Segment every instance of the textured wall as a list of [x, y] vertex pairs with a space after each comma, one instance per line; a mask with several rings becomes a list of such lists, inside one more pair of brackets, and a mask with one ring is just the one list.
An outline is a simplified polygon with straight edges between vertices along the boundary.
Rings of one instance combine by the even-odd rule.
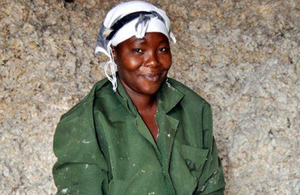
[[[152, 2], [166, 10], [173, 21], [173, 30], [179, 43], [172, 46], [174, 61], [170, 75], [189, 86], [211, 103], [214, 113], [214, 132], [222, 159], [226, 176], [227, 185], [226, 194], [300, 194], [300, 152], [299, 145], [300, 135], [299, 131], [300, 127], [300, 4], [300, 0], [197, 0], [152, 0]], [[103, 69], [104, 56], [94, 54], [96, 35], [106, 11], [118, 1], [98, 0], [76, 0], [72, 3], [65, 3], [61, 0], [0, 0], [0, 109], [1, 165], [0, 194], [52, 194], [56, 191], [52, 180], [51, 169], [55, 159], [52, 150], [52, 139], [55, 128], [60, 116], [86, 95], [93, 84], [104, 76]]]

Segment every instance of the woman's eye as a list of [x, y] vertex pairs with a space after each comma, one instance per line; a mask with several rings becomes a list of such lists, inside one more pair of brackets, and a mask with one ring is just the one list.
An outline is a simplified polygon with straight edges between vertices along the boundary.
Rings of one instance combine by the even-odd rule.
[[168, 52], [169, 50], [169, 48], [165, 47], [161, 48], [158, 50], [161, 52]]
[[138, 48], [134, 48], [133, 51], [137, 53], [142, 53], [143, 52], [142, 49]]

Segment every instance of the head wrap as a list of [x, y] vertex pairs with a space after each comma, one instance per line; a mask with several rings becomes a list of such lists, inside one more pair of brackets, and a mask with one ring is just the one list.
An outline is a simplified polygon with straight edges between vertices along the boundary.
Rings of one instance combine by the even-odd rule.
[[[159, 32], [172, 39], [175, 44], [176, 40], [170, 29], [170, 21], [165, 11], [158, 8], [151, 4], [145, 2], [139, 1], [131, 1], [129, 2], [121, 3], [109, 11], [105, 18], [102, 26], [99, 31], [97, 42], [96, 53], [101, 52], [107, 55], [111, 59], [105, 64], [104, 71], [105, 69], [105, 74], [113, 86], [113, 90], [116, 91], [117, 86], [116, 73], [116, 65], [113, 59], [111, 45], [116, 46], [120, 43], [134, 36], [138, 38], [143, 38], [147, 32]], [[111, 77], [108, 72], [108, 71], [109, 67], [111, 72]]]

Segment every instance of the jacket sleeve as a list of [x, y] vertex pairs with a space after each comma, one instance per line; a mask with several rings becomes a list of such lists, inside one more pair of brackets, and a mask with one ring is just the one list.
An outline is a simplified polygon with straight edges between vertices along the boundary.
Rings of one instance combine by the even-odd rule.
[[85, 195], [83, 194], [94, 195], [105, 194], [108, 185], [107, 172], [107, 164], [99, 146], [97, 137], [94, 128], [84, 120], [79, 117], [66, 117], [61, 120], [58, 125], [54, 137], [54, 152], [57, 158], [58, 159], [53, 168], [53, 175], [57, 190], [57, 194], [76, 194]]
[[195, 194], [201, 194], [218, 195], [222, 195], [224, 191], [225, 185], [223, 170], [222, 166], [221, 161], [218, 156], [218, 153], [212, 130], [213, 129], [212, 116], [211, 108], [209, 104], [205, 104], [203, 110], [203, 134], [204, 132], [203, 138], [204, 148], [209, 149], [206, 162], [205, 162], [201, 176], [200, 176], [198, 185], [197, 190]]

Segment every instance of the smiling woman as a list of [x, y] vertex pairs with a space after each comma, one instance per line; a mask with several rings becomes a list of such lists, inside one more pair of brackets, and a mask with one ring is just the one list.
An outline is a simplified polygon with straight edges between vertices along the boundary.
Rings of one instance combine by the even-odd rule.
[[156, 139], [158, 134], [158, 127], [154, 116], [157, 110], [157, 100], [154, 95], [165, 80], [166, 80], [168, 71], [171, 66], [171, 55], [168, 38], [164, 34], [155, 32], [145, 34], [144, 38], [140, 39], [136, 38], [135, 36], [121, 43], [112, 49], [114, 58], [116, 63], [120, 79], [121, 82], [137, 109], [139, 113], [149, 129], [154, 139]]
[[57, 127], [54, 139], [54, 152], [58, 159], [53, 168], [54, 180], [59, 194], [106, 194], [115, 195], [126, 194], [130, 195], [157, 194], [161, 195], [184, 194], [223, 194], [225, 185], [222, 167], [212, 133], [212, 118], [210, 106], [206, 101], [184, 85], [172, 79], [167, 77], [172, 61], [169, 40], [176, 41], [170, 30], [170, 23], [169, 19], [164, 11], [150, 4], [139, 1], [133, 1], [118, 5], [107, 14], [99, 33], [97, 51], [105, 53], [110, 59], [105, 68], [107, 78], [98, 82], [87, 97], [63, 116]]
[[134, 36], [127, 40], [121, 43], [117, 46], [113, 48], [113, 55], [115, 59], [117, 66], [119, 75], [122, 83], [128, 92], [131, 98], [135, 95], [140, 95], [144, 94], [151, 95], [156, 93], [158, 89], [165, 80], [167, 76], [168, 70], [170, 69], [172, 60], [168, 38], [164, 34], [160, 33], [153, 32], [151, 33], [147, 33], [143, 39], [139, 39]]

